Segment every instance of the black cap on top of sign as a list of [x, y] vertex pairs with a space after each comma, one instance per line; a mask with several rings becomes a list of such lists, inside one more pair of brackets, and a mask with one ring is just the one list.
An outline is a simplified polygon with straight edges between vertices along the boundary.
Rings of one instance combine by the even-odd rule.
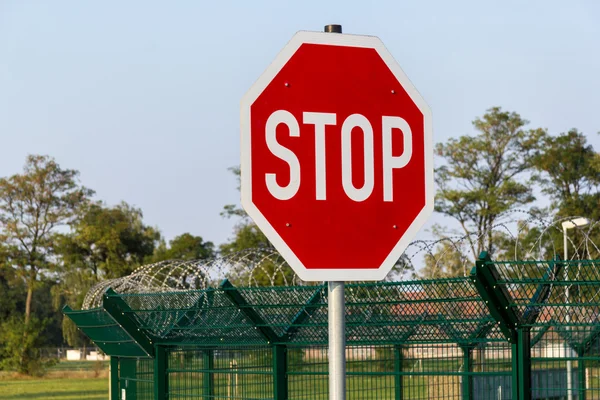
[[331, 33], [342, 33], [342, 27], [341, 25], [333, 24], [329, 24], [331, 25], [326, 25], [324, 28], [324, 32]]

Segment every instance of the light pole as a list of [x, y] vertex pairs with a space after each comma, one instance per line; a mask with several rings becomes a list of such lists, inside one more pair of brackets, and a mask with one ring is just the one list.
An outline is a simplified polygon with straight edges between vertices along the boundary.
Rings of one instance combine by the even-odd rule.
[[[567, 230], [569, 229], [583, 227], [591, 223], [588, 219], [582, 217], [562, 222], [563, 233], [564, 257], [565, 264], [564, 275], [565, 282], [569, 280], [568, 274], [569, 270], [568, 255], [568, 243]], [[572, 360], [568, 357], [567, 362], [567, 396], [568, 400], [573, 400], [573, 395], [572, 390], [573, 386], [572, 377]], [[565, 295], [567, 307], [566, 319], [567, 325], [567, 329], [571, 331], [570, 322], [570, 314], [569, 285], [566, 285], [565, 290]], [[570, 357], [570, 347], [567, 341], [565, 339], [565, 356]]]

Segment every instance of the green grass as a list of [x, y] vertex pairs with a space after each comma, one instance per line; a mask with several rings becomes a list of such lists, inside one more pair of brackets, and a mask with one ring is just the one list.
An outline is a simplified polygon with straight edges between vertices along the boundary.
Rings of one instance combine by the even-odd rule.
[[[5, 400], [39, 400], [43, 399], [56, 400], [104, 400], [108, 398], [108, 384], [107, 379], [40, 379], [6, 380], [0, 381], [0, 399]], [[393, 390], [388, 386], [392, 383], [387, 379], [377, 377], [366, 382], [350, 380], [348, 389], [349, 399], [372, 400], [390, 400], [394, 399]], [[325, 379], [315, 379], [308, 386], [306, 382], [293, 383], [290, 392], [305, 399], [311, 394], [319, 393], [323, 394], [314, 398], [325, 398], [327, 382]], [[417, 398], [422, 399], [427, 398], [427, 381], [422, 378], [415, 378], [415, 382], [409, 382], [414, 386], [405, 388], [405, 398]], [[263, 397], [265, 395], [270, 396], [271, 390], [270, 384], [263, 390], [257, 390], [261, 385], [245, 382], [247, 386], [241, 387], [238, 395]], [[217, 394], [226, 395], [226, 385], [217, 385]], [[196, 394], [201, 393], [201, 388], [197, 385], [197, 390], [192, 392]], [[178, 390], [173, 390], [173, 397], [177, 398]], [[375, 388], [384, 388], [388, 389], [377, 392]], [[409, 383], [406, 377], [405, 384]]]
[[49, 372], [56, 371], [93, 371], [98, 365], [103, 369], [109, 369], [109, 361], [61, 361], [49, 369]]
[[4, 400], [39, 400], [43, 399], [58, 400], [76, 400], [80, 399], [91, 400], [104, 400], [108, 399], [108, 380], [104, 378], [92, 378], [88, 379], [47, 379], [31, 380], [27, 379], [21, 380], [0, 380], [0, 397]]

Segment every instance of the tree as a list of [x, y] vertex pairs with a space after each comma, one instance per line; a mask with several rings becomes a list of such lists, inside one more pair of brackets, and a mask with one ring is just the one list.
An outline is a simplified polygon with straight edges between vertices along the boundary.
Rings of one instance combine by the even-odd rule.
[[[252, 249], [259, 249], [276, 252], [274, 247], [263, 233], [243, 209], [236, 205], [225, 205], [220, 215], [225, 218], [237, 218], [238, 222], [234, 228], [234, 237], [228, 242], [220, 245], [220, 253], [226, 256]], [[283, 259], [279, 256], [271, 258], [264, 258], [259, 253], [254, 261], [251, 256], [246, 256], [246, 260], [260, 263], [260, 268], [256, 268], [252, 272], [252, 282], [261, 286], [279, 285], [283, 285], [292, 281], [294, 274], [293, 270], [285, 263], [282, 265]], [[238, 275], [242, 280], [246, 280], [250, 270], [234, 270], [230, 272]], [[237, 178], [239, 191], [240, 167], [234, 167], [229, 169]]]
[[539, 150], [533, 159], [533, 166], [542, 173], [538, 180], [544, 191], [553, 201], [552, 205], [558, 216], [565, 217], [580, 215], [593, 219], [600, 219], [600, 163], [600, 154], [595, 152], [592, 145], [588, 145], [585, 135], [573, 129], [566, 133], [562, 133], [557, 136], [544, 135]]
[[434, 279], [463, 276], [469, 275], [472, 264], [465, 252], [469, 252], [465, 247], [466, 238], [458, 236], [457, 232], [452, 232], [454, 235], [450, 237], [444, 232], [444, 228], [438, 224], [434, 224], [431, 231], [435, 241], [425, 248], [427, 251], [424, 258], [424, 266], [416, 273], [414, 278]]
[[457, 139], [452, 138], [446, 143], [436, 145], [436, 153], [443, 158], [445, 164], [436, 170], [435, 179], [438, 189], [436, 197], [436, 211], [457, 220], [465, 234], [474, 259], [483, 249], [494, 252], [493, 228], [500, 215], [516, 207], [528, 204], [535, 200], [529, 183], [532, 160], [540, 139], [545, 134], [542, 129], [525, 130], [524, 127], [529, 123], [516, 113], [502, 111], [498, 106], [488, 110], [484, 117], [473, 120], [473, 125], [478, 132], [477, 136], [462, 136]]
[[[243, 209], [236, 205], [230, 204], [224, 206], [221, 216], [225, 218], [239, 218], [234, 230], [234, 238], [227, 243], [220, 245], [220, 252], [226, 255], [252, 248], [262, 248], [275, 250], [273, 246], [262, 232]], [[238, 182], [238, 189], [240, 189], [240, 167], [233, 167], [229, 169], [236, 177]]]
[[[52, 303], [55, 310], [60, 312], [64, 304], [68, 304], [76, 309], [80, 309], [86, 294], [97, 280], [89, 271], [84, 271], [76, 269], [67, 273], [63, 273], [59, 283], [52, 287]], [[89, 343], [89, 339], [77, 329], [76, 325], [68, 318], [62, 316], [61, 326], [62, 338], [68, 345], [76, 347], [86, 347]]]
[[469, 264], [461, 252], [451, 240], [441, 240], [435, 247], [432, 253], [425, 256], [425, 265], [421, 271], [421, 276], [426, 279], [432, 279], [465, 276], [470, 272]]
[[[224, 206], [222, 212], [219, 214], [224, 218], [239, 218], [241, 224], [246, 224], [251, 222], [251, 220], [246, 212], [242, 208], [237, 205], [233, 204], [229, 204]], [[240, 191], [241, 185], [240, 178], [241, 180], [241, 170], [239, 166], [228, 168], [228, 170], [236, 177], [237, 183], [237, 190]]]
[[[160, 236], [157, 230], [144, 224], [142, 211], [123, 202], [115, 207], [107, 207], [102, 202], [88, 203], [81, 211], [79, 219], [72, 225], [72, 232], [58, 236], [56, 243], [57, 252], [63, 261], [58, 271], [62, 282], [54, 288], [54, 302], [57, 309], [65, 302], [75, 307], [81, 306], [85, 295], [91, 287], [101, 279], [117, 278], [129, 274], [153, 254]], [[86, 341], [66, 317], [63, 321], [63, 336], [70, 345], [78, 345]]]
[[22, 294], [26, 291], [23, 285], [22, 280], [18, 279], [14, 271], [6, 262], [4, 251], [4, 247], [0, 242], [0, 321], [6, 321], [10, 316], [16, 315], [24, 302], [25, 298]]
[[88, 204], [82, 211], [80, 217], [73, 225], [73, 233], [59, 235], [57, 242], [57, 247], [62, 259], [64, 272], [75, 271], [86, 271], [92, 275], [94, 280], [116, 278], [127, 275], [153, 255], [160, 237], [158, 230], [143, 223], [143, 214], [141, 210], [123, 202], [113, 207], [108, 207], [100, 202]]
[[[26, 293], [25, 286], [21, 280], [8, 278], [9, 284], [8, 291], [1, 291], [0, 302], [0, 318], [0, 370], [4, 369], [32, 375], [42, 375], [48, 367], [54, 364], [55, 360], [46, 356], [39, 348], [51, 346], [60, 346], [63, 342], [60, 327], [60, 317], [52, 307], [50, 291], [55, 282], [51, 279], [41, 279], [36, 286], [31, 307], [35, 310], [27, 327], [23, 322], [23, 316]], [[8, 298], [9, 308], [5, 310], [6, 300]]]
[[[58, 235], [55, 242], [56, 251], [62, 261], [56, 272], [60, 278], [60, 283], [53, 288], [53, 304], [58, 309], [65, 303], [77, 308], [82, 305], [85, 295], [94, 284], [101, 280], [121, 277], [129, 274], [153, 255], [160, 236], [157, 230], [144, 224], [142, 211], [124, 202], [114, 207], [108, 207], [101, 202], [90, 202], [80, 210], [78, 219], [74, 222], [70, 233]], [[77, 331], [75, 325], [67, 318], [62, 319], [63, 338], [72, 346], [86, 345], [87, 339]]]
[[[249, 273], [252, 273], [252, 283], [260, 286], [283, 285], [288, 284], [293, 281], [294, 272], [283, 260], [280, 256], [271, 257], [265, 258], [263, 253], [257, 253], [255, 257], [248, 255], [244, 257], [246, 261], [244, 265], [238, 265], [238, 269], [232, 269], [231, 273], [236, 275], [242, 281], [247, 281]], [[237, 224], [235, 228], [235, 236], [231, 241], [220, 246], [220, 253], [225, 256], [243, 252], [252, 249], [259, 249], [277, 253], [274, 247], [268, 240], [256, 224], [248, 220]], [[246, 268], [248, 263], [255, 263], [259, 264], [251, 271]]]
[[173, 259], [184, 260], [191, 260], [206, 259], [214, 257], [215, 253], [213, 243], [209, 241], [205, 242], [202, 237], [193, 235], [189, 233], [184, 233], [171, 240], [168, 247], [162, 242], [160, 246], [156, 249], [153, 259], [154, 262]]
[[273, 246], [255, 223], [251, 222], [239, 223], [234, 229], [234, 238], [229, 242], [221, 245], [220, 248], [221, 254], [226, 255], [242, 251], [248, 249], [257, 248], [275, 250]]
[[0, 369], [8, 370], [35, 376], [41, 376], [47, 367], [55, 363], [55, 360], [47, 359], [42, 361], [42, 355], [40, 349], [44, 344], [44, 336], [38, 334], [46, 328], [46, 322], [40, 320], [33, 315], [27, 325], [23, 324], [21, 317], [14, 316], [4, 321], [0, 324], [0, 336], [2, 340], [0, 343]]
[[54, 159], [48, 156], [30, 155], [26, 160], [23, 173], [0, 179], [0, 242], [4, 243], [6, 251], [5, 261], [25, 283], [27, 290], [25, 305], [22, 344], [18, 365], [21, 372], [28, 372], [28, 363], [25, 356], [28, 351], [27, 345], [35, 343], [34, 338], [30, 338], [31, 332], [32, 303], [34, 292], [40, 279], [53, 270], [55, 264], [53, 259], [54, 251], [53, 243], [59, 227], [67, 225], [73, 222], [80, 207], [87, 202], [93, 191], [80, 185], [78, 181], [78, 172], [74, 170], [62, 169]]
[[[533, 166], [541, 173], [537, 180], [542, 186], [544, 193], [548, 195], [552, 201], [551, 208], [559, 218], [583, 216], [593, 221], [600, 221], [600, 156], [587, 141], [586, 136], [574, 128], [566, 133], [562, 133], [556, 136], [545, 135], [542, 139], [540, 149], [533, 159]], [[569, 239], [575, 244], [586, 240], [586, 235], [590, 235], [593, 242], [600, 243], [600, 233], [598, 227], [588, 232], [587, 228], [574, 230], [569, 235]], [[575, 246], [570, 252], [573, 257], [594, 258], [600, 256], [595, 250], [595, 246]], [[551, 231], [552, 241], [560, 251], [563, 247], [562, 232], [559, 228]], [[583, 250], [592, 252], [595, 254], [577, 254]]]

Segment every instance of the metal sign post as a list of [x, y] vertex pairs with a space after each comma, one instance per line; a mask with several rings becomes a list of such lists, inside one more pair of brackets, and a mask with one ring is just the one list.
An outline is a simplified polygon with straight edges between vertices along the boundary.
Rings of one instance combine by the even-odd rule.
[[[345, 340], [345, 298], [344, 291], [345, 285], [343, 281], [330, 281], [328, 284], [328, 328], [329, 348], [328, 352], [329, 356], [329, 400], [346, 400], [346, 360], [345, 349], [346, 345]], [[334, 33], [342, 33], [342, 29], [341, 25], [327, 25], [324, 29], [325, 32]]]
[[345, 336], [345, 309], [344, 282], [336, 281], [332, 281], [328, 283], [328, 320], [329, 348], [328, 352], [329, 356], [329, 400], [346, 400], [346, 377]]

